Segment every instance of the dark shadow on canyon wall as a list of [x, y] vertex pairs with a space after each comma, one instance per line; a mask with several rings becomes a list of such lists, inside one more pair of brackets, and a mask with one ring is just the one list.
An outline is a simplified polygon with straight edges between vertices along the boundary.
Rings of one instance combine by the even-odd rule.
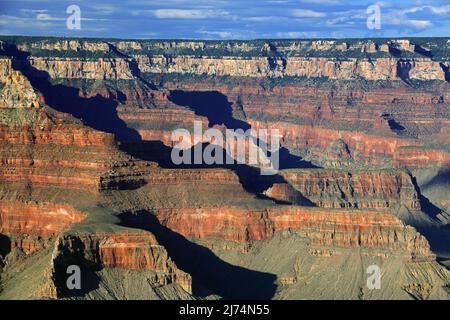
[[445, 80], [448, 82], [450, 82], [450, 70], [449, 66], [446, 65], [442, 63], [440, 63], [440, 65], [442, 69], [444, 72], [445, 76]]
[[5, 235], [1, 234], [0, 235], [0, 256], [4, 257], [11, 252], [11, 241], [9, 237]]
[[[245, 131], [251, 128], [251, 125], [247, 122], [233, 117], [232, 105], [228, 100], [227, 96], [217, 91], [192, 91], [174, 90], [170, 92], [169, 100], [178, 105], [190, 108], [198, 115], [206, 117], [209, 122], [208, 126], [212, 127], [215, 125], [224, 125], [228, 129], [234, 130], [241, 129]], [[300, 157], [291, 153], [286, 147], [281, 146], [277, 152], [280, 162], [279, 169], [306, 168], [318, 168], [310, 162], [304, 160]], [[252, 137], [255, 145], [262, 146], [261, 142], [258, 137]], [[269, 151], [267, 154], [271, 154]]]
[[399, 49], [392, 46], [389, 46], [389, 53], [394, 56], [396, 57], [400, 57], [402, 52]]
[[57, 111], [67, 113], [79, 119], [88, 126], [101, 131], [115, 134], [118, 140], [123, 141], [138, 141], [141, 139], [139, 134], [136, 130], [129, 128], [125, 122], [118, 117], [117, 111], [118, 101], [125, 99], [124, 95], [117, 97], [104, 97], [98, 94], [93, 97], [83, 97], [79, 95], [80, 89], [75, 87], [71, 87], [60, 84], [52, 84], [48, 73], [37, 69], [31, 65], [28, 59], [29, 53], [21, 51], [14, 45], [10, 44], [5, 44], [0, 53], [12, 57], [12, 69], [20, 71], [26, 76], [32, 85], [42, 93], [46, 104]]
[[422, 194], [421, 189], [418, 184], [417, 182], [417, 178], [411, 174], [411, 180], [418, 195], [419, 199], [419, 201], [422, 211], [426, 213], [429, 217], [433, 219], [437, 219], [437, 216], [441, 211], [442, 210], [435, 205], [426, 197]]
[[449, 242], [450, 244], [450, 228], [448, 224], [447, 226], [435, 227], [416, 227], [417, 231], [425, 237], [428, 241], [430, 245], [432, 251], [437, 254], [438, 260], [448, 260], [450, 253]]
[[397, 74], [400, 79], [405, 83], [408, 85], [412, 85], [411, 84], [409, 77], [410, 71], [412, 69], [412, 65], [410, 61], [406, 60], [401, 60], [397, 61]]
[[414, 51], [419, 54], [424, 56], [428, 58], [433, 58], [433, 53], [430, 51], [425, 49], [421, 46], [417, 45], [414, 46]]
[[434, 187], [441, 187], [445, 188], [450, 187], [450, 169], [443, 169], [438, 172], [434, 177], [425, 183], [421, 186], [421, 189], [424, 190]]
[[[95, 273], [103, 268], [99, 265], [88, 260], [84, 256], [84, 250], [90, 251], [88, 250], [80, 239], [74, 237], [71, 239], [73, 250], [63, 246], [58, 247], [58, 253], [53, 260], [54, 268], [55, 272], [53, 273], [54, 281], [59, 297], [83, 297], [90, 292], [99, 288], [100, 277]], [[80, 267], [81, 283], [80, 289], [69, 289], [67, 285], [67, 280], [73, 273], [68, 273], [68, 267], [74, 265]]]
[[212, 294], [216, 294], [226, 299], [270, 299], [274, 296], [277, 287], [276, 283], [277, 277], [273, 274], [256, 271], [233, 265], [222, 260], [213, 253], [207, 248], [192, 242], [181, 235], [163, 226], [153, 214], [145, 211], [135, 213], [127, 213], [121, 215], [122, 222], [125, 226], [148, 230], [154, 234], [158, 242], [165, 247], [169, 255], [180, 269], [192, 275], [192, 285], [193, 295], [203, 297]]
[[411, 179], [414, 186], [419, 197], [419, 201], [422, 211], [429, 216], [432, 220], [436, 222], [436, 226], [418, 225], [414, 226], [421, 234], [425, 236], [428, 241], [433, 252], [440, 254], [450, 254], [450, 250], [448, 246], [450, 242], [450, 225], [439, 225], [440, 221], [438, 215], [443, 211], [438, 207], [420, 191], [430, 187], [436, 184], [449, 183], [446, 179], [450, 176], [450, 172], [444, 171], [441, 178], [441, 174], [436, 175], [433, 179], [420, 187], [415, 176], [411, 175]]
[[390, 129], [398, 134], [402, 134], [405, 130], [406, 128], [399, 123], [390, 113], [385, 112], [380, 116], [385, 120], [386, 120], [388, 124]]
[[141, 74], [141, 71], [136, 60], [132, 57], [126, 55], [118, 50], [113, 44], [109, 43], [108, 44], [109, 50], [113, 52], [118, 56], [124, 59], [127, 63], [130, 70], [132, 74], [135, 78], [140, 80], [145, 86], [152, 90], [157, 90], [157, 87], [152, 83], [143, 78]]
[[246, 122], [233, 117], [231, 104], [225, 95], [217, 91], [189, 91], [175, 90], [170, 92], [169, 100], [178, 105], [191, 108], [197, 115], [207, 117], [209, 121], [209, 127], [213, 127], [215, 125], [224, 125], [229, 129], [235, 130], [238, 129], [246, 130], [250, 129], [250, 125]]

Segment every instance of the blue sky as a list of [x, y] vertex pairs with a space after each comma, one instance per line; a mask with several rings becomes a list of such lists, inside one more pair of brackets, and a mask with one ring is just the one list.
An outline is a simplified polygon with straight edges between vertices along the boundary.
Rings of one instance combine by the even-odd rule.
[[[97, 1], [89, 0], [0, 0], [0, 34], [55, 36], [131, 38], [181, 38], [206, 39], [300, 38], [393, 37], [426, 36], [450, 36], [450, 0], [351, 1], [347, 0], [164, 0]], [[65, 8], [74, 4], [81, 8], [81, 30], [69, 30], [66, 26], [67, 13]], [[381, 11], [381, 29], [367, 29], [367, 6], [377, 4]]]

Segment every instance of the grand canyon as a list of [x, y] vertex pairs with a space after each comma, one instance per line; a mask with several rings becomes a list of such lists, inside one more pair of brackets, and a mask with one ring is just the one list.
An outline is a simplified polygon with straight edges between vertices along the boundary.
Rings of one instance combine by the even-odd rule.
[[[191, 40], [133, 40], [0, 36], [0, 299], [364, 299], [450, 299], [450, 42], [449, 38], [213, 41]], [[278, 129], [280, 137], [279, 171], [271, 175], [260, 175], [260, 167], [248, 164], [176, 165], [170, 159], [175, 146], [170, 134], [177, 128], [191, 130], [196, 120], [206, 129]], [[68, 267], [75, 265], [81, 269], [81, 289], [71, 290], [67, 287]], [[367, 287], [368, 267], [375, 265], [381, 270], [381, 286], [375, 289]], [[202, 148], [215, 142], [197, 136]]]

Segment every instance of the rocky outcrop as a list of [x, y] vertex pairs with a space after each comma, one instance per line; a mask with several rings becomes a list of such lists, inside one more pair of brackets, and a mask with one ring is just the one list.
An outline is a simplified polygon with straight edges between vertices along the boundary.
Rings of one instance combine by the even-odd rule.
[[[367, 166], [380, 167], [402, 167], [409, 166], [413, 167], [428, 166], [448, 166], [449, 151], [430, 148], [420, 148], [424, 145], [418, 140], [406, 139], [390, 136], [378, 136], [356, 131], [328, 129], [309, 125], [302, 125], [280, 122], [272, 123], [255, 121], [251, 124], [256, 128], [270, 128], [279, 130], [283, 138], [285, 145], [289, 148], [302, 150], [306, 153], [306, 158], [314, 161], [326, 167], [335, 167], [339, 168], [348, 167], [363, 167]], [[408, 151], [412, 154], [419, 154], [416, 158], [411, 156], [410, 161], [406, 160], [402, 162], [402, 154], [408, 153]], [[336, 150], [335, 146], [337, 142], [345, 147]], [[342, 152], [346, 153], [348, 149], [348, 154], [344, 157], [340, 157]]]
[[19, 108], [39, 108], [38, 95], [34, 91], [29, 81], [18, 71], [14, 71], [6, 78], [5, 85], [0, 93], [0, 108], [12, 108], [10, 107]]
[[131, 270], [147, 270], [155, 273], [149, 281], [154, 285], [164, 286], [172, 283], [176, 283], [182, 287], [187, 292], [191, 293], [191, 277], [177, 268], [175, 264], [169, 257], [165, 248], [158, 243], [153, 235], [147, 232], [141, 231], [131, 232], [127, 231], [123, 232], [100, 232], [85, 234], [68, 234], [60, 236], [56, 242], [53, 257], [54, 268], [56, 273], [54, 276], [58, 279], [58, 273], [59, 269], [63, 269], [72, 263], [94, 265], [105, 268], [121, 268]]
[[6, 78], [9, 76], [10, 76], [12, 68], [12, 61], [10, 58], [2, 57], [0, 55], [0, 80], [2, 83], [6, 82]]

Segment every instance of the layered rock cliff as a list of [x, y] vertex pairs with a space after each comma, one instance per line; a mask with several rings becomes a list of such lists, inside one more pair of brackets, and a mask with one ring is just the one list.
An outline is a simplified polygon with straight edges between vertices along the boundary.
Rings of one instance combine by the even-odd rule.
[[[440, 52], [434, 56], [433, 52], [448, 49], [448, 43], [443, 39], [437, 39], [427, 42], [420, 39], [417, 44], [407, 40], [382, 40], [378, 42], [359, 40], [349, 43], [345, 41], [255, 41], [246, 43], [229, 41], [219, 42], [191, 41], [133, 41], [73, 40], [54, 39], [29, 41], [25, 39], [6, 38], [5, 41], [14, 42], [20, 50], [33, 53], [35, 57], [31, 58], [31, 62], [37, 69], [49, 71], [51, 78], [131, 79], [134, 65], [143, 73], [168, 73], [244, 77], [327, 77], [331, 79], [350, 80], [360, 79], [373, 80], [391, 80], [408, 78], [414, 80], [436, 80], [445, 81], [448, 67], [445, 56]], [[79, 57], [88, 57], [80, 61]]]
[[[448, 43], [446, 39], [274, 41], [138, 41], [0, 37], [0, 83], [0, 254], [5, 262], [1, 277], [1, 298], [167, 299], [200, 298], [387, 298], [448, 299], [449, 271], [436, 261], [435, 243], [445, 237], [446, 195], [435, 198], [422, 194], [426, 184], [416, 177], [417, 168], [444, 176], [450, 166], [449, 140]], [[191, 131], [195, 120], [201, 121], [204, 129], [277, 129], [281, 140], [280, 171], [272, 176], [260, 176], [258, 168], [249, 165], [177, 166], [171, 160], [171, 132], [179, 127]], [[366, 290], [364, 274], [367, 266], [374, 263], [382, 267], [386, 285], [379, 293]], [[78, 265], [83, 273], [83, 290], [74, 293], [66, 288], [67, 266]]]

